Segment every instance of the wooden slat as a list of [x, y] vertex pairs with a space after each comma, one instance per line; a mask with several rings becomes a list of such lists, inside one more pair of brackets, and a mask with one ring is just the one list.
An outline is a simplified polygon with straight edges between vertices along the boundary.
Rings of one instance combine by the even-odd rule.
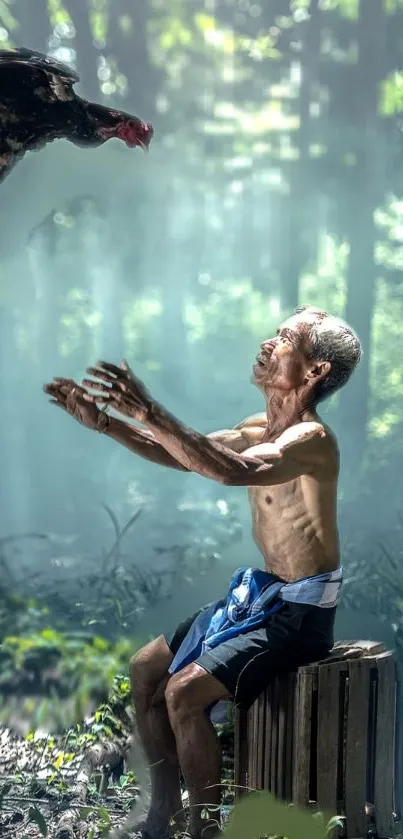
[[[395, 665], [393, 654], [380, 652], [384, 647], [374, 642], [353, 641], [350, 647], [351, 657], [348, 661], [348, 644], [340, 645], [329, 659], [300, 668], [299, 672], [273, 681], [247, 714], [236, 713], [236, 748], [235, 761], [236, 781], [253, 789], [269, 789], [277, 796], [304, 806], [315, 805], [318, 809], [346, 814], [346, 838], [367, 835], [365, 803], [374, 804], [378, 839], [394, 835], [394, 815], [395, 712], [396, 694]], [[374, 706], [374, 728], [377, 715], [376, 749], [369, 749], [368, 736], [371, 686], [379, 666], [379, 687], [377, 701]], [[348, 675], [349, 703], [341, 701]]]
[[255, 704], [255, 711], [257, 718], [257, 736], [254, 745], [256, 765], [256, 789], [262, 790], [263, 788], [265, 751], [266, 745], [265, 727], [266, 719], [266, 692], [262, 692]]
[[384, 645], [378, 642], [368, 641], [342, 641], [336, 643], [324, 660], [323, 658], [315, 664], [320, 664], [360, 658], [365, 657], [367, 658], [377, 656], [386, 651]]
[[240, 718], [241, 714], [240, 709], [236, 708], [234, 710], [234, 774], [235, 794], [236, 798], [239, 794], [238, 789], [242, 784], [243, 769], [241, 756], [242, 748], [241, 744], [242, 742], [242, 727]]
[[302, 806], [309, 806], [310, 755], [312, 698], [312, 693], [316, 678], [315, 673], [305, 672], [305, 668], [301, 668], [298, 673], [297, 679], [296, 698], [294, 710], [295, 754], [293, 777], [293, 801]]
[[234, 771], [235, 797], [237, 801], [244, 793], [247, 781], [248, 744], [247, 712], [239, 708], [235, 708], [234, 721]]
[[381, 839], [393, 836], [395, 831], [394, 812], [395, 729], [396, 721], [396, 667], [393, 655], [389, 653], [377, 659], [378, 679], [377, 724], [375, 768], [375, 819], [377, 836]]
[[338, 794], [337, 784], [339, 767], [340, 698], [341, 677], [348, 672], [348, 664], [344, 662], [328, 664], [322, 664], [318, 669], [318, 733], [317, 740], [318, 744], [317, 755], [317, 802], [320, 810], [325, 810], [333, 814], [337, 813]]
[[294, 703], [297, 680], [297, 673], [292, 673], [288, 676], [287, 683], [287, 695], [286, 718], [285, 745], [285, 778], [284, 797], [287, 802], [291, 802], [293, 793], [292, 786], [293, 761], [294, 743]]
[[375, 764], [376, 742], [377, 699], [378, 687], [378, 671], [375, 661], [375, 666], [371, 666], [369, 707], [368, 712], [369, 717], [368, 734], [368, 745], [367, 784], [367, 790], [368, 802], [373, 810], [373, 803], [375, 799]]
[[248, 740], [249, 744], [248, 757], [248, 763], [247, 784], [248, 790], [252, 790], [256, 789], [256, 784], [257, 780], [256, 773], [256, 762], [255, 745], [257, 737], [257, 723], [256, 702], [250, 708], [248, 712]]
[[401, 794], [402, 784], [402, 733], [401, 712], [403, 697], [401, 678], [399, 674], [399, 669], [395, 661], [397, 682], [396, 683], [396, 708], [395, 731], [395, 783], [394, 806], [396, 814], [396, 824], [399, 823], [400, 829], [395, 831], [403, 835]]
[[272, 708], [271, 731], [271, 759], [270, 782], [270, 791], [276, 796], [278, 760], [278, 722], [279, 700], [279, 681], [277, 677], [272, 683]]
[[344, 640], [335, 643], [328, 657], [332, 657], [333, 653], [342, 649], [343, 651], [351, 649], [361, 649], [364, 656], [371, 656], [380, 654], [385, 652], [385, 647], [382, 643], [370, 640]]
[[270, 684], [267, 689], [265, 694], [266, 698], [266, 717], [265, 740], [265, 754], [263, 772], [263, 788], [266, 790], [270, 790], [271, 773], [271, 757], [272, 713], [272, 684]]
[[348, 669], [348, 700], [345, 765], [345, 795], [346, 837], [367, 836], [368, 819], [364, 809], [367, 798], [368, 727], [369, 696], [370, 692], [370, 675], [371, 663], [364, 658], [349, 662]]
[[284, 800], [285, 796], [285, 756], [286, 734], [286, 727], [287, 723], [286, 719], [287, 709], [287, 692], [288, 682], [287, 677], [283, 677], [278, 680], [278, 728], [277, 763], [276, 786], [274, 793], [279, 799]]

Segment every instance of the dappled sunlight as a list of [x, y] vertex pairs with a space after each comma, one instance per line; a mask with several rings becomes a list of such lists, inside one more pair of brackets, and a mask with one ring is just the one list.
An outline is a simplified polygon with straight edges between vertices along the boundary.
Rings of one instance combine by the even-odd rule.
[[[152, 396], [152, 411], [159, 402], [191, 431], [186, 441], [234, 425], [265, 408], [264, 396], [252, 382], [252, 368], [260, 346], [300, 304], [317, 306], [349, 322], [362, 340], [363, 358], [351, 382], [320, 406], [320, 415], [336, 434], [340, 449], [339, 522], [343, 562], [353, 578], [347, 601], [357, 621], [366, 612], [388, 628], [401, 660], [403, 630], [401, 488], [403, 457], [403, 169], [401, 41], [403, 2], [347, 0], [107, 0], [0, 0], [0, 47], [25, 44], [55, 57], [80, 73], [76, 94], [151, 122], [156, 132], [148, 156], [113, 139], [96, 149], [83, 149], [57, 139], [37, 154], [29, 151], [0, 188], [0, 370], [2, 385], [0, 584], [0, 701], [0, 749], [6, 745], [9, 762], [0, 762], [12, 779], [12, 796], [23, 799], [24, 835], [37, 839], [44, 824], [58, 830], [61, 816], [48, 803], [62, 799], [69, 813], [70, 778], [82, 753], [90, 753], [98, 786], [84, 778], [77, 814], [92, 825], [86, 839], [99, 839], [137, 807], [148, 781], [123, 763], [133, 722], [127, 661], [144, 642], [175, 627], [179, 620], [219, 594], [235, 566], [262, 562], [251, 536], [246, 489], [187, 470], [187, 442], [177, 441], [179, 463], [151, 436], [140, 436], [152, 426], [149, 409], [123, 413], [122, 401], [95, 419], [86, 427], [48, 403], [52, 388], [42, 389], [55, 376], [70, 379], [70, 393], [99, 359], [117, 365], [124, 357]], [[262, 798], [253, 806], [260, 833], [272, 827], [299, 839], [299, 824], [316, 836], [325, 836], [326, 822]], [[247, 807], [237, 811], [226, 836], [244, 839], [252, 821]], [[0, 788], [0, 833], [10, 828], [10, 789]], [[232, 755], [223, 778], [225, 807], [233, 806]], [[217, 447], [217, 461], [229, 455]], [[22, 772], [18, 753], [28, 760]]]
[[340, 243], [324, 230], [321, 234], [318, 244], [318, 252], [317, 273], [309, 273], [301, 275], [300, 296], [302, 302], [309, 301], [310, 304], [318, 306], [338, 316], [343, 316], [346, 298], [346, 286], [345, 275], [348, 257], [348, 244], [344, 242]]

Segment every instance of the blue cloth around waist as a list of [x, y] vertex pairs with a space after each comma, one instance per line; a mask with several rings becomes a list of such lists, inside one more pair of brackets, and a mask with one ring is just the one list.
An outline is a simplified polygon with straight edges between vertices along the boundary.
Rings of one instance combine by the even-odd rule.
[[262, 626], [269, 616], [280, 610], [286, 602], [290, 602], [328, 608], [336, 606], [339, 600], [343, 572], [341, 567], [332, 572], [303, 578], [295, 582], [286, 583], [270, 573], [254, 567], [241, 567], [234, 574], [230, 581], [226, 598], [214, 602], [202, 610], [195, 620], [179, 648], [169, 668], [171, 674], [176, 673], [195, 660], [206, 650], [211, 649], [231, 638]]

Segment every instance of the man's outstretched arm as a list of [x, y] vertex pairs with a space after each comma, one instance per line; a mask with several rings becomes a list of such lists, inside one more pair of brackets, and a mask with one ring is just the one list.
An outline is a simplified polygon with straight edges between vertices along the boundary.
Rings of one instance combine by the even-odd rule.
[[141, 420], [153, 434], [156, 440], [186, 469], [225, 484], [238, 486], [267, 485], [282, 483], [315, 471], [327, 458], [329, 439], [322, 425], [317, 422], [301, 423], [288, 430], [273, 443], [265, 443], [248, 448], [242, 453], [237, 453], [216, 440], [209, 438], [186, 426], [153, 399], [143, 384], [124, 361], [120, 367], [100, 361], [95, 368], [89, 368], [88, 372], [102, 381], [95, 382], [84, 379], [83, 386], [101, 393], [96, 394], [88, 393], [87, 400], [108, 404], [121, 413]]
[[[84, 400], [85, 390], [72, 380], [57, 377], [53, 382], [44, 386], [44, 390], [51, 398], [51, 402], [64, 410], [86, 428], [100, 432], [124, 446], [133, 453], [153, 463], [181, 471], [190, 471], [183, 465], [158, 442], [150, 430], [140, 428], [108, 415], [98, 409], [96, 405]], [[248, 428], [247, 436], [242, 432], [242, 422], [237, 429], [227, 429], [218, 432], [214, 432], [208, 436], [224, 443], [237, 451], [244, 451], [254, 438], [253, 431], [249, 428], [250, 420], [244, 421]]]
[[232, 451], [221, 443], [210, 439], [185, 426], [157, 403], [153, 403], [146, 421], [147, 427], [152, 430], [155, 438], [180, 462], [192, 471], [226, 485], [245, 486], [274, 485], [292, 480], [304, 474], [312, 474], [323, 464], [327, 456], [329, 440], [322, 425], [317, 422], [308, 422], [300, 423], [284, 432], [274, 443], [262, 443], [249, 447], [242, 454]]
[[156, 464], [181, 471], [190, 471], [179, 462], [156, 440], [151, 431], [136, 428], [120, 420], [113, 417], [108, 417], [108, 424], [105, 429], [104, 434], [125, 447], [133, 453], [147, 460]]
[[182, 471], [188, 470], [172, 457], [154, 437], [150, 430], [137, 428], [123, 421], [109, 416], [95, 405], [84, 400], [85, 390], [73, 380], [60, 377], [54, 379], [51, 383], [44, 385], [44, 391], [51, 397], [50, 402], [61, 408], [87, 429], [99, 432], [109, 437], [141, 457], [154, 463]]
[[[108, 423], [105, 427], [104, 434], [124, 446], [130, 451], [156, 464], [182, 471], [192, 471], [180, 462], [158, 442], [151, 430], [138, 428], [113, 417], [108, 417]], [[249, 444], [248, 438], [239, 430], [233, 428], [207, 434], [207, 438], [221, 443], [236, 451], [243, 451], [248, 448]]]

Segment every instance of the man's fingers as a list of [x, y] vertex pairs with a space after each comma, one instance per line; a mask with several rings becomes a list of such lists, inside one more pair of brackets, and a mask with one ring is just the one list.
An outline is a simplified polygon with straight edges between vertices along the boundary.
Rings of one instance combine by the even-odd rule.
[[84, 392], [83, 395], [83, 400], [90, 403], [95, 404], [105, 404], [109, 405], [113, 399], [112, 394], [108, 395], [99, 394], [95, 394]]
[[59, 377], [53, 377], [52, 384], [63, 385], [69, 385], [72, 387], [77, 386], [75, 381], [69, 378]]
[[98, 405], [108, 406], [112, 407], [116, 402], [111, 396], [109, 397], [105, 395], [94, 396], [87, 393], [84, 397], [84, 400], [92, 403]]
[[99, 407], [104, 411], [108, 408], [112, 408], [117, 411], [123, 412], [124, 410], [122, 404], [110, 395], [92, 395], [87, 393], [83, 396], [84, 400], [90, 403], [95, 404]]
[[135, 380], [137, 380], [137, 379], [126, 359], [122, 359], [120, 363], [120, 367], [124, 372], [128, 374], [128, 376]]
[[85, 388], [98, 391], [102, 393], [110, 393], [112, 389], [111, 386], [109, 386], [100, 382], [96, 382], [86, 378], [82, 380], [82, 387]]
[[[87, 368], [86, 372], [100, 381], [95, 381], [84, 379], [83, 383], [85, 387], [105, 392], [114, 391], [117, 395], [119, 392], [126, 393], [130, 390], [130, 382], [125, 378], [119, 380], [113, 376], [108, 372], [101, 371], [97, 368], [91, 368]], [[99, 384], [101, 380], [105, 384]]]
[[65, 400], [65, 394], [63, 394], [59, 388], [55, 386], [48, 385], [43, 387], [44, 392], [46, 393], [53, 398], [58, 401], [60, 400], [63, 401]]
[[54, 378], [52, 382], [47, 384], [43, 385], [44, 392], [52, 396], [58, 397], [61, 395], [66, 396], [75, 389], [78, 391], [80, 390], [79, 386], [72, 379], [68, 379], [59, 377], [58, 378]]
[[117, 377], [121, 379], [122, 377], [122, 370], [123, 368], [113, 364], [101, 360], [96, 362], [96, 366], [103, 370], [105, 370]]
[[137, 376], [136, 376], [125, 358], [120, 363], [120, 368], [126, 375], [130, 382], [138, 386], [139, 387], [143, 388], [145, 387], [141, 379]]
[[[104, 370], [97, 366], [95, 367], [89, 367], [85, 369], [87, 373], [95, 378], [97, 378], [104, 382], [111, 384], [117, 384], [118, 382], [115, 376], [108, 371]], [[92, 382], [92, 387], [97, 383]]]

